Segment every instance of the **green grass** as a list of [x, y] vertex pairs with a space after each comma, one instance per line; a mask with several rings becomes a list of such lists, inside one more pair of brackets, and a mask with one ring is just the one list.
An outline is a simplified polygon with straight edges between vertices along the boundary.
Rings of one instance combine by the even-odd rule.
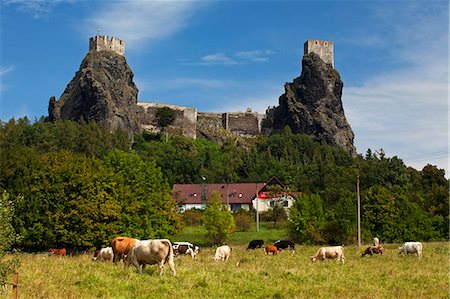
[[[258, 233], [256, 230], [256, 226], [254, 223], [248, 231], [237, 231], [229, 237], [228, 243], [232, 244], [241, 245], [246, 245], [251, 240], [258, 239], [262, 239], [266, 243], [273, 243], [274, 241], [287, 238], [288, 234], [287, 228], [273, 228], [273, 223], [260, 222], [260, 229]], [[202, 247], [207, 246], [208, 243], [206, 235], [206, 230], [201, 226], [192, 226], [190, 227], [186, 227], [177, 235], [170, 239], [173, 241], [188, 241], [198, 245]]]
[[245, 245], [232, 244], [233, 251], [230, 260], [226, 262], [213, 262], [214, 251], [212, 248], [204, 248], [194, 261], [188, 255], [175, 258], [177, 276], [173, 277], [166, 266], [163, 277], [159, 277], [157, 266], [148, 266], [144, 275], [139, 275], [134, 268], [124, 269], [122, 264], [117, 267], [110, 263], [93, 262], [90, 255], [61, 258], [43, 255], [18, 254], [22, 264], [19, 270], [20, 279], [19, 298], [193, 298], [449, 298], [449, 242], [437, 242], [424, 244], [424, 256], [421, 260], [415, 256], [397, 255], [397, 244], [385, 245], [386, 251], [384, 256], [360, 257], [362, 249], [352, 246], [344, 248], [347, 261], [344, 265], [331, 261], [312, 263], [309, 258], [317, 250], [318, 246], [299, 246], [294, 255], [285, 250], [275, 256], [265, 256], [262, 250], [245, 251]]

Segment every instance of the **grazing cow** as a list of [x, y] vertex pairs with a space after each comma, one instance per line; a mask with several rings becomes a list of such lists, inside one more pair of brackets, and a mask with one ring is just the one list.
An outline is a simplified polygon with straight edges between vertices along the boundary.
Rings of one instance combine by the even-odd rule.
[[373, 242], [373, 246], [378, 246], [380, 242], [378, 237], [374, 237]]
[[47, 251], [53, 253], [54, 255], [61, 256], [66, 256], [66, 250], [65, 248], [59, 249], [55, 248], [51, 248]]
[[107, 247], [96, 251], [93, 258], [93, 261], [113, 261], [114, 255], [113, 249], [111, 247]]
[[313, 262], [317, 261], [315, 260], [320, 260], [324, 261], [328, 258], [335, 259], [339, 262], [341, 260], [344, 265], [345, 261], [344, 250], [343, 246], [333, 246], [329, 247], [323, 247], [319, 248], [315, 255], [310, 257]]
[[295, 253], [295, 245], [292, 241], [284, 240], [279, 240], [274, 243], [274, 246], [276, 246], [279, 252], [282, 249], [288, 249], [288, 248], [292, 250], [292, 253]]
[[251, 240], [247, 248], [245, 249], [247, 250], [251, 249], [252, 250], [258, 248], [263, 248], [264, 245], [264, 241], [262, 240]]
[[378, 254], [379, 252], [382, 256], [384, 252], [384, 247], [380, 245], [376, 245], [378, 246], [370, 246], [365, 249], [361, 256], [362, 257], [366, 256], [364, 255], [368, 255], [372, 256], [374, 254]]
[[133, 238], [119, 236], [113, 239], [111, 245], [113, 252], [114, 256], [113, 261], [115, 265], [121, 260], [125, 258], [125, 257], [131, 250], [134, 246], [138, 240]]
[[220, 260], [225, 261], [229, 259], [231, 252], [232, 249], [227, 245], [224, 245], [217, 248], [215, 254], [214, 261], [216, 261]]
[[142, 274], [146, 265], [158, 264], [161, 277], [163, 274], [163, 269], [165, 264], [168, 263], [174, 277], [176, 274], [174, 263], [174, 256], [173, 249], [172, 245], [170, 241], [166, 239], [155, 239], [153, 240], [147, 240], [137, 241], [124, 261], [126, 268], [132, 263], [136, 268], [140, 274]]
[[173, 242], [174, 255], [182, 254], [191, 255], [191, 256], [194, 260], [195, 256], [199, 253], [199, 246], [193, 244], [188, 242], [175, 242], [174, 244]]
[[267, 245], [265, 248], [265, 254], [268, 255], [271, 253], [273, 254], [271, 255], [276, 255], [278, 252], [278, 248], [276, 246], [272, 245]]
[[417, 253], [420, 259], [422, 256], [422, 251], [423, 247], [421, 242], [405, 242], [404, 245], [398, 248], [399, 252], [399, 254], [404, 253], [408, 254], [412, 254]]

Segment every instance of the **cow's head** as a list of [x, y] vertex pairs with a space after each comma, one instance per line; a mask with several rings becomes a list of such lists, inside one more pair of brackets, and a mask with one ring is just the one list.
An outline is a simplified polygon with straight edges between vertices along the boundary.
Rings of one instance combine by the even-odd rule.
[[312, 262], [315, 262], [317, 258], [315, 256], [311, 256], [310, 258]]

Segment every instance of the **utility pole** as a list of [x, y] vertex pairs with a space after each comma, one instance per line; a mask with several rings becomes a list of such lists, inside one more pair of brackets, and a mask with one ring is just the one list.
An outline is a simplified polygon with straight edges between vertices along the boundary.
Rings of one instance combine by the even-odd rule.
[[258, 186], [257, 184], [259, 183], [256, 183], [256, 194], [255, 192], [256, 196], [256, 229], [258, 233], [259, 231], [259, 203], [258, 190]]
[[207, 194], [206, 187], [205, 182], [206, 184], [206, 178], [203, 176], [201, 176], [202, 180], [201, 189], [202, 195], [201, 193], [202, 204], [205, 205], [206, 203], [206, 198]]
[[360, 177], [358, 172], [357, 177], [357, 209], [358, 209], [357, 213], [358, 217], [357, 221], [358, 229], [358, 247], [362, 246], [361, 245], [361, 214], [360, 209], [361, 211], [360, 194]]

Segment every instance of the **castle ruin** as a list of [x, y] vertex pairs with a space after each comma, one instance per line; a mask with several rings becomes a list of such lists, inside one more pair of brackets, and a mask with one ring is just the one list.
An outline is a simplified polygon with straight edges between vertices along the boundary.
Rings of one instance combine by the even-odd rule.
[[91, 37], [89, 40], [89, 51], [102, 51], [106, 50], [113, 51], [120, 55], [124, 56], [125, 46], [125, 42], [115, 37], [102, 36], [96, 35], [95, 37]]
[[[132, 100], [126, 104], [122, 110], [128, 111], [130, 115], [125, 112], [118, 113], [121, 103], [117, 107], [113, 105], [114, 109], [114, 115], [118, 118], [117, 122], [122, 122], [125, 116], [134, 120], [137, 126], [145, 131], [160, 132], [156, 118], [157, 113], [160, 108], [166, 107], [174, 110], [175, 119], [171, 125], [167, 128], [169, 132], [186, 136], [195, 139], [198, 134], [203, 135], [208, 133], [225, 131], [245, 137], [254, 137], [262, 135], [269, 135], [273, 130], [273, 116], [270, 109], [264, 115], [253, 111], [249, 108], [244, 112], [199, 112], [196, 108], [167, 104], [137, 101], [137, 89], [130, 79], [132, 73], [124, 59], [120, 71], [115, 73], [119, 79], [123, 79], [124, 88], [133, 91], [128, 95]], [[103, 51], [112, 51], [124, 58], [125, 42], [115, 37], [97, 35], [89, 39], [89, 54], [104, 54]], [[307, 40], [304, 45], [304, 55], [314, 52], [327, 64], [334, 68], [334, 58], [333, 41]], [[60, 115], [59, 106], [64, 105], [66, 98], [58, 106], [54, 97], [49, 104], [49, 119], [55, 121], [54, 115]], [[80, 103], [71, 103], [64, 106], [68, 113], [67, 119], [80, 117], [72, 107], [84, 106]], [[78, 89], [70, 89], [62, 95], [67, 93], [66, 97], [73, 97], [74, 100], [82, 99], [90, 92], [85, 92], [80, 95]], [[87, 65], [83, 67], [99, 68], [100, 73], [104, 65]], [[99, 97], [111, 96], [107, 91], [102, 89]], [[118, 82], [107, 82], [99, 85], [104, 85], [109, 88]], [[76, 76], [73, 83], [80, 84], [81, 79]], [[80, 76], [84, 74], [92, 75], [97, 72], [80, 72]], [[125, 94], [119, 93], [115, 96], [122, 99]], [[96, 55], [86, 56], [92, 60]], [[98, 87], [92, 87], [98, 94]], [[101, 81], [103, 77], [93, 79]], [[69, 111], [74, 113], [77, 115], [70, 115]], [[105, 116], [98, 116], [99, 120]], [[131, 85], [126, 85], [131, 82]]]
[[333, 42], [329, 41], [315, 40], [307, 40], [304, 45], [304, 55], [308, 54], [312, 52], [317, 54], [322, 60], [328, 64], [330, 64], [334, 69], [334, 51]]

